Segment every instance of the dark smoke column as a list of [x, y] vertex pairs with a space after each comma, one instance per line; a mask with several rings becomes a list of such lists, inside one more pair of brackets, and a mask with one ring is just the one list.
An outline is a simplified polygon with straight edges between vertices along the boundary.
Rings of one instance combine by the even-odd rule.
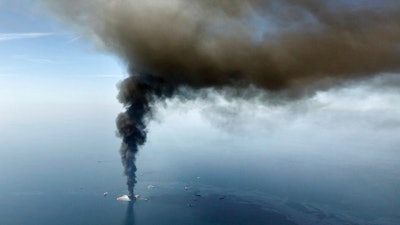
[[136, 157], [139, 147], [145, 143], [147, 131], [146, 128], [146, 121], [151, 115], [151, 105], [155, 100], [159, 100], [165, 97], [170, 97], [173, 93], [175, 88], [170, 84], [168, 84], [161, 79], [150, 75], [138, 74], [140, 75], [132, 75], [121, 83], [118, 99], [123, 103], [127, 110], [124, 112], [119, 114], [116, 120], [118, 134], [122, 137], [123, 141], [121, 145], [120, 151], [122, 163], [124, 167], [124, 173], [127, 177], [128, 193], [129, 198], [134, 198], [134, 187], [136, 183], [136, 173], [137, 169], [135, 163]]

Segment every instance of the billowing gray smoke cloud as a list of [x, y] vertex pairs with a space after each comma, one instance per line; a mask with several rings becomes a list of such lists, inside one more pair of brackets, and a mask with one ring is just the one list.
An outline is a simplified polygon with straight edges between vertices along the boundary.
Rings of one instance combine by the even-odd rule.
[[134, 158], [139, 146], [146, 142], [146, 117], [151, 111], [150, 106], [155, 101], [177, 95], [181, 87], [197, 90], [204, 88], [223, 90], [227, 87], [239, 90], [236, 94], [240, 96], [240, 89], [252, 86], [288, 100], [309, 96], [319, 90], [327, 89], [348, 81], [356, 81], [386, 73], [395, 73], [400, 71], [400, 2], [396, 0], [356, 0], [350, 1], [306, 0], [152, 0], [45, 0], [51, 8], [67, 21], [73, 24], [83, 34], [92, 39], [102, 48], [114, 52], [123, 58], [129, 67], [130, 77], [123, 81], [120, 88], [119, 99], [128, 110], [117, 118], [117, 125], [124, 142], [121, 152], [131, 194], [135, 179]]

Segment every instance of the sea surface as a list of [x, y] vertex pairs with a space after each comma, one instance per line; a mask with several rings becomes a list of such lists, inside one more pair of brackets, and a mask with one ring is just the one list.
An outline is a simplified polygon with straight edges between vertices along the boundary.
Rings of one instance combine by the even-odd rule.
[[117, 105], [56, 104], [52, 105], [25, 105], [3, 108], [0, 130], [0, 225], [21, 225], [25, 224], [58, 225], [116, 224], [129, 225], [171, 225], [184, 224], [227, 225], [252, 224], [256, 225], [335, 224], [400, 225], [400, 158], [398, 142], [386, 138], [387, 134], [378, 133], [373, 136], [358, 133], [344, 134], [335, 131], [293, 130], [278, 129], [272, 132], [260, 129], [241, 131], [215, 125], [196, 111], [164, 111], [148, 125], [148, 140], [137, 155], [137, 183], [135, 189], [138, 199], [132, 202], [118, 202], [116, 198], [127, 193], [119, 155], [120, 138], [116, 138], [114, 120], [120, 109]]

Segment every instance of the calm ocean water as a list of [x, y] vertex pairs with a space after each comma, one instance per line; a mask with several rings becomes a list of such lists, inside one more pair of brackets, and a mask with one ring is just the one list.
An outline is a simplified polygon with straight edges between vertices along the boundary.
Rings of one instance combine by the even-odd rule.
[[[288, 137], [292, 144], [279, 141], [279, 135], [256, 139], [234, 136], [201, 122], [176, 125], [173, 118], [164, 118], [164, 122], [151, 124], [148, 142], [139, 153], [137, 159], [137, 172], [138, 182], [135, 190], [140, 196], [135, 203], [119, 202], [115, 198], [127, 193], [118, 152], [120, 141], [114, 134], [114, 119], [117, 111], [100, 108], [92, 109], [60, 111], [42, 116], [38, 114], [30, 119], [16, 117], [2, 122], [0, 141], [0, 225], [40, 224], [44, 225], [85, 224], [134, 224], [139, 225], [159, 224], [208, 224], [212, 225], [251, 224], [291, 225], [298, 224], [400, 224], [400, 207], [399, 152], [393, 151], [376, 154], [376, 145], [364, 150], [370, 154], [360, 154], [357, 149], [366, 147], [347, 143], [328, 146], [320, 144], [296, 143], [294, 138]], [[189, 135], [190, 127], [197, 131]], [[103, 196], [103, 192], [108, 192], [108, 196]], [[344, 145], [350, 149], [341, 149]]]

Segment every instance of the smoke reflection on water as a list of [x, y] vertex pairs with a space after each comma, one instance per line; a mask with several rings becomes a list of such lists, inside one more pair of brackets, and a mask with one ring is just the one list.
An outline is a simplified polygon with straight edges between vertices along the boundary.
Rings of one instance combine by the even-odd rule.
[[134, 202], [128, 202], [127, 209], [125, 215], [124, 222], [123, 220], [123, 225], [134, 225], [136, 224], [134, 208]]

